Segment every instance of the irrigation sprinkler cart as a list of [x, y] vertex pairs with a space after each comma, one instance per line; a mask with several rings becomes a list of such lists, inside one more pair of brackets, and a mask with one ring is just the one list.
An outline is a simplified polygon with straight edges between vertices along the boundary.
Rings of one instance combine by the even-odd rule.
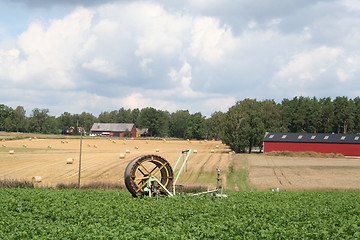
[[[173, 169], [167, 160], [160, 156], [151, 154], [152, 155], [145, 155], [137, 157], [130, 161], [125, 170], [124, 176], [125, 184], [130, 193], [135, 197], [147, 195], [150, 196], [158, 196], [163, 195], [172, 197], [176, 195], [176, 184], [188, 160], [192, 150], [189, 149], [181, 151]], [[217, 185], [216, 189], [200, 193], [192, 194], [194, 196], [203, 194], [214, 193], [216, 197], [227, 197], [222, 192], [223, 188], [220, 185], [220, 168], [218, 171]], [[181, 165], [176, 175], [173, 174], [178, 167], [180, 163]], [[221, 191], [220, 195], [215, 193]]]

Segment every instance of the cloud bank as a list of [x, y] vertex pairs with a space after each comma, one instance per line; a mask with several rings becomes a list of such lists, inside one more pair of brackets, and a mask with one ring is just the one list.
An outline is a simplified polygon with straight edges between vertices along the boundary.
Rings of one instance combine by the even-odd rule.
[[[14, 36], [11, 45], [0, 42], [0, 102], [12, 106], [22, 105], [29, 109], [37, 107], [50, 109], [52, 114], [60, 114], [66, 111], [75, 113], [90, 112], [94, 114], [123, 107], [128, 108], [154, 107], [158, 109], [173, 111], [184, 109], [209, 115], [215, 111], [225, 111], [237, 101], [244, 98], [273, 99], [291, 98], [297, 95], [324, 97], [346, 96], [353, 97], [360, 95], [360, 87], [357, 83], [360, 58], [358, 44], [360, 40], [360, 17], [354, 9], [360, 9], [360, 4], [356, 1], [271, 1], [262, 5], [248, 1], [209, 1], [198, 0], [189, 2], [175, 1], [169, 3], [165, 1], [92, 1], [84, 5], [79, 2], [66, 1], [61, 3], [75, 6], [62, 18], [32, 19], [21, 34]], [[30, 9], [34, 7], [45, 9], [58, 5], [60, 1], [48, 1], [44, 6], [41, 1], [35, 1], [33, 6], [24, 0]]]

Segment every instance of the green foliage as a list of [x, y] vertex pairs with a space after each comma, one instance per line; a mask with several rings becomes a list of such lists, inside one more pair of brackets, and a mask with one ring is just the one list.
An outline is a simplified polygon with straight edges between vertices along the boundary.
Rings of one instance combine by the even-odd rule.
[[168, 134], [169, 124], [170, 114], [167, 112], [159, 110], [149, 107], [150, 108], [145, 108], [141, 110], [139, 117], [139, 126], [137, 127], [144, 128], [148, 128], [150, 137], [151, 136], [167, 136]]
[[210, 118], [206, 119], [206, 138], [209, 139], [220, 139], [221, 136], [223, 132], [223, 126], [224, 118], [225, 114], [219, 111], [217, 111], [213, 113]]
[[156, 198], [133, 199], [127, 191], [95, 191], [28, 189], [0, 189], [0, 239], [358, 239], [360, 235], [360, 193], [318, 192], [229, 192], [229, 198], [215, 199], [209, 196], [192, 197]]
[[179, 110], [172, 114], [171, 113], [170, 124], [170, 136], [180, 138], [186, 138], [186, 135], [190, 119], [190, 114], [188, 110]]
[[[324, 98], [319, 99], [299, 96], [292, 99], [283, 99], [281, 103], [277, 104], [272, 100], [258, 101], [254, 99], [247, 99], [237, 102], [234, 106], [230, 107], [227, 113], [215, 112], [206, 119], [200, 112], [192, 114], [187, 110], [181, 110], [171, 113], [150, 107], [142, 109], [127, 109], [123, 108], [108, 112], [103, 112], [97, 117], [89, 113], [73, 114], [65, 112], [58, 117], [50, 116], [48, 109], [33, 108], [30, 118], [26, 116], [24, 108], [20, 105], [15, 109], [0, 103], [0, 131], [46, 133], [65, 133], [69, 127], [79, 125], [89, 132], [94, 122], [109, 123], [134, 123], [139, 128], [149, 128], [150, 136], [203, 139], [220, 139], [226, 142], [231, 141], [235, 151], [243, 151], [251, 146], [261, 145], [259, 136], [269, 132], [298, 132], [321, 133], [360, 133], [360, 96], [350, 100], [348, 97]], [[240, 125], [239, 117], [246, 119]], [[232, 114], [241, 114], [238, 116], [229, 116]], [[236, 130], [240, 130], [240, 133], [232, 133]], [[235, 111], [236, 108], [241, 108]]]
[[225, 117], [224, 124], [224, 133], [221, 139], [228, 145], [236, 152], [244, 152], [247, 148], [250, 153], [253, 146], [262, 146], [262, 141], [265, 131], [263, 114], [264, 110], [261, 102], [251, 99], [246, 99], [239, 102], [234, 106], [230, 108]]

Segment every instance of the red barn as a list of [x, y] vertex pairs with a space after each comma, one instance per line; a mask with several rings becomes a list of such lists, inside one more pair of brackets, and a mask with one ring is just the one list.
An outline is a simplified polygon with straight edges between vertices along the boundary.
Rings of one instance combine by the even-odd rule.
[[310, 151], [322, 153], [340, 153], [346, 156], [360, 156], [360, 134], [337, 134], [315, 133], [266, 133], [264, 139], [264, 152], [279, 151]]
[[94, 123], [91, 129], [90, 133], [93, 134], [105, 135], [109, 136], [120, 137], [136, 137], [136, 128], [135, 124], [129, 123]]

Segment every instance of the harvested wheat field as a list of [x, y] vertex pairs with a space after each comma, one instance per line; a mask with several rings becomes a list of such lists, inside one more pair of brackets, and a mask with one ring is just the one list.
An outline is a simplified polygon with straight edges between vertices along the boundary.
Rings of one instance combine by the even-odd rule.
[[322, 158], [300, 157], [264, 156], [251, 155], [248, 160], [249, 164], [249, 176], [251, 184], [260, 190], [264, 189], [279, 188], [283, 190], [289, 190], [293, 191], [300, 190], [324, 191], [337, 190], [345, 191], [350, 190], [360, 190], [360, 158]]
[[[153, 140], [137, 139], [131, 139], [83, 138], [82, 150], [82, 165], [81, 180], [82, 184], [98, 181], [109, 182], [119, 184], [124, 184], [124, 170], [128, 163], [137, 156], [148, 154], [156, 154], [165, 158], [173, 167], [182, 149], [189, 149], [197, 150], [192, 153], [178, 182], [179, 184], [192, 185], [215, 186], [217, 175], [216, 169], [220, 168], [222, 172], [222, 184], [228, 190], [242, 190], [246, 191], [261, 190], [269, 190], [275, 188], [291, 191], [314, 190], [360, 190], [360, 159], [342, 158], [335, 158], [268, 156], [261, 154], [232, 154], [227, 146], [218, 141]], [[1, 141], [0, 152], [0, 179], [26, 179], [30, 180], [35, 176], [40, 176], [42, 181], [39, 185], [46, 186], [54, 186], [59, 183], [76, 183], [78, 178], [78, 171], [80, 140], [75, 138], [67, 139], [51, 139], [27, 138], [20, 140], [7, 140]]]
[[[124, 180], [124, 170], [128, 163], [134, 158], [141, 155], [150, 154], [156, 154], [165, 158], [173, 167], [180, 154], [181, 150], [188, 149], [196, 149], [198, 153], [192, 153], [178, 183], [187, 184], [194, 183], [204, 185], [216, 185], [216, 168], [227, 169], [229, 158], [229, 149], [224, 145], [217, 141], [189, 141], [173, 140], [115, 139], [100, 138], [94, 139], [83, 138], [82, 143], [82, 163], [81, 182], [84, 183], [95, 181], [107, 181], [115, 183], [123, 184]], [[41, 176], [42, 181], [39, 185], [48, 186], [53, 186], [59, 183], [73, 183], [77, 182], [78, 176], [80, 139], [39, 139], [29, 138], [20, 140], [8, 140], [2, 141], [2, 146], [0, 149], [0, 178], [31, 179], [35, 176]], [[215, 153], [210, 153], [213, 148]], [[8, 151], [13, 151], [12, 155]]]

